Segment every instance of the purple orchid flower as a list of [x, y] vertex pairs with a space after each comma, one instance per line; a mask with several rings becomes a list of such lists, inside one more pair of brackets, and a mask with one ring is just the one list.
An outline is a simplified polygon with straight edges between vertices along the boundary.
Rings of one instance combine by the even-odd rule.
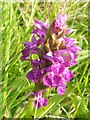
[[63, 88], [65, 87], [64, 83], [65, 85], [65, 82], [70, 82], [70, 79], [73, 78], [73, 74], [72, 74], [71, 70], [70, 70], [67, 68], [62, 64], [58, 63], [59, 64], [54, 64], [50, 66], [52, 67], [49, 67], [47, 71], [48, 71], [46, 75], [44, 76], [43, 80], [43, 84], [52, 88], [60, 86]]
[[42, 92], [36, 92], [35, 94], [34, 92], [34, 97], [35, 101], [34, 102], [34, 107], [36, 108], [40, 108], [42, 106], [46, 106], [48, 103], [48, 99], [47, 98], [43, 98], [42, 96]]
[[30, 51], [36, 49], [38, 41], [37, 43], [37, 41], [34, 35], [33, 34], [32, 41], [30, 42], [25, 42], [23, 43], [26, 49], [27, 47], [28, 51]]
[[28, 59], [30, 54], [30, 53], [27, 49], [23, 49], [22, 52], [21, 60], [24, 61]]
[[46, 23], [41, 22], [43, 21], [37, 20], [36, 19], [35, 27], [36, 25], [36, 29], [33, 29], [32, 33], [35, 34], [40, 38], [44, 39], [44, 38], [46, 35], [47, 28], [49, 28], [49, 26], [50, 26], [48, 21], [46, 21]]
[[64, 15], [58, 14], [58, 18], [53, 21], [52, 26], [52, 30], [56, 35], [60, 29], [61, 30], [62, 30], [66, 28], [65, 22], [67, 21], [67, 15]]
[[32, 80], [35, 84], [36, 83], [42, 78], [43, 74], [43, 70], [38, 69], [34, 69], [30, 71], [29, 71], [26, 77], [27, 77], [28, 80]]
[[[24, 61], [25, 60], [29, 60], [29, 62], [31, 62], [32, 70], [28, 72], [26, 76], [28, 80], [30, 80], [35, 83], [35, 86], [37, 86], [39, 92], [36, 91], [32, 93], [35, 99], [34, 102], [34, 106], [35, 108], [39, 108], [48, 104], [48, 99], [43, 97], [42, 98], [42, 94], [41, 89], [47, 89], [47, 87], [53, 88], [57, 88], [57, 92], [60, 96], [61, 95], [65, 94], [66, 88], [66, 83], [70, 81], [74, 76], [72, 72], [69, 68], [69, 67], [73, 66], [77, 63], [76, 59], [77, 57], [77, 53], [82, 49], [78, 46], [77, 46], [74, 38], [69, 38], [66, 36], [75, 30], [71, 29], [68, 29], [67, 25], [66, 24], [67, 19], [67, 15], [64, 15], [58, 14], [58, 18], [53, 20], [51, 24], [47, 21], [47, 19], [45, 23], [40, 20], [36, 20], [35, 24], [35, 28], [33, 29], [31, 33], [33, 34], [31, 42], [24, 42], [24, 44], [25, 48], [22, 51], [22, 55], [21, 59]], [[37, 54], [38, 56], [38, 60], [37, 58], [33, 60], [32, 57], [29, 59], [29, 56], [33, 54]], [[40, 84], [42, 87], [39, 88]]]

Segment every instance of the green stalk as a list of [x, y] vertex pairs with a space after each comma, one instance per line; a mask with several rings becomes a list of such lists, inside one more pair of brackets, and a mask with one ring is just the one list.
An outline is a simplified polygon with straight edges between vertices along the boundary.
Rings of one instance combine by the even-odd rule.
[[[2, 81], [2, 35], [0, 30], [0, 84]], [[0, 118], [1, 120], [2, 112], [2, 90], [1, 92], [2, 86], [0, 86], [0, 109], [1, 107], [0, 112]], [[2, 4], [0, 4], [0, 19], [1, 17], [0, 22], [0, 26], [2, 23]]]
[[[40, 0], [36, 0], [33, 8], [32, 9], [31, 15], [29, 20], [27, 29], [26, 30], [24, 38], [25, 37], [26, 37], [29, 32], [30, 28], [30, 27], [32, 23], [33, 18], [37, 9], [37, 8], [39, 1]], [[33, 4], [33, 3], [32, 2], [32, 4]]]
[[[11, 29], [12, 15], [12, 0], [10, 0], [9, 6], [10, 6], [9, 16], [10, 14], [9, 19], [9, 35], [8, 33], [9, 36], [7, 40], [6, 41], [6, 49], [5, 52], [6, 50], [5, 55], [6, 64], [9, 60], [10, 54], [10, 48], [11, 40], [10, 42], [11, 38]], [[7, 68], [8, 70], [8, 64], [5, 68], [5, 71], [7, 71], [7, 73], [6, 73], [4, 78], [5, 82], [4, 83], [3, 88], [6, 88], [7, 91], [7, 83], [8, 84], [7, 82], [8, 78], [8, 74]], [[3, 106], [6, 102], [6, 98], [7, 92], [6, 90], [4, 93], [3, 100]]]

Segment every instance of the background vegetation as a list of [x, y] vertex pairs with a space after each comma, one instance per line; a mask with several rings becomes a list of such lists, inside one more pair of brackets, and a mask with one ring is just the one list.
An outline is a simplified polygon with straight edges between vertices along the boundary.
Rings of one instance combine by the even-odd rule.
[[[34, 1], [36, 2], [26, 2], [22, 3], [18, 2], [17, 3], [7, 2], [0, 2], [1, 10], [1, 21], [0, 31], [1, 35], [0, 38], [2, 39], [0, 42], [1, 44], [0, 53], [2, 53], [1, 58], [1, 62], [0, 66], [2, 67], [2, 70], [0, 70], [1, 74], [0, 89], [0, 117], [3, 118], [33, 118], [31, 117], [38, 118], [43, 118], [43, 117], [52, 119], [53, 118], [87, 118], [89, 119], [90, 101], [90, 81], [89, 83], [90, 77], [90, 71], [89, 64], [90, 56], [88, 50], [88, 2], [80, 2], [72, 0], [69, 0], [64, 3], [60, 1], [61, 2], [37, 2], [38, 0]], [[20, 59], [21, 55], [21, 51], [23, 48], [23, 44], [21, 44], [25, 41], [30, 41], [31, 35], [30, 33], [33, 27], [33, 23], [36, 18], [45, 21], [46, 16], [51, 22], [55, 17], [57, 17], [58, 12], [62, 14], [67, 13], [68, 17], [68, 19], [67, 23], [70, 28], [74, 28], [75, 30], [69, 37], [77, 38], [76, 39], [77, 43], [82, 49], [82, 50], [79, 54], [77, 60], [77, 65], [71, 68], [75, 76], [67, 86], [66, 94], [62, 96], [57, 95], [56, 91], [54, 90], [49, 94], [48, 99], [49, 97], [49, 102], [48, 106], [37, 109], [33, 108], [33, 105], [29, 98], [27, 99], [25, 95], [26, 95], [33, 90], [34, 86], [34, 84], [30, 82], [32, 81], [27, 81], [25, 76], [26, 76], [28, 70], [30, 70], [30, 63], [26, 62], [22, 62]]]

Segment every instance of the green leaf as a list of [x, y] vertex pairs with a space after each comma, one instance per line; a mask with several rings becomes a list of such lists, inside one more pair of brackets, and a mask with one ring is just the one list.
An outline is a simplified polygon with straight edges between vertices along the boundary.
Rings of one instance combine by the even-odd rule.
[[78, 96], [74, 93], [73, 92], [70, 96], [71, 99], [74, 105], [75, 110], [74, 115], [74, 117], [84, 118], [88, 118], [89, 116], [88, 117], [89, 113], [88, 109], [86, 105], [86, 102], [83, 97]]
[[[21, 110], [16, 111], [17, 113], [16, 117], [17, 115], [17, 118], [31, 118], [34, 114], [34, 110], [33, 101], [29, 100], [31, 101], [27, 101], [29, 102], [21, 109], [22, 108], [18, 108]], [[20, 112], [20, 113], [19, 114], [19, 112]]]
[[33, 116], [34, 112], [34, 106], [33, 101], [29, 101], [26, 108], [26, 118], [31, 118]]

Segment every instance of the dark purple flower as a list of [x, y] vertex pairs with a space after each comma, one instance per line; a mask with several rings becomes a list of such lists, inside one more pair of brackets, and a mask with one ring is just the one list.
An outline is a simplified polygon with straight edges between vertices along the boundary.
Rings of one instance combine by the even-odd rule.
[[31, 63], [33, 67], [34, 67], [34, 66], [39, 68], [39, 67], [41, 63], [40, 59], [35, 59], [37, 60], [31, 60]]
[[32, 33], [33, 33], [37, 35], [41, 38], [45, 37], [46, 33], [46, 31], [43, 31], [37, 28], [35, 29], [33, 29]]
[[35, 69], [31, 70], [30, 72], [28, 72], [27, 76], [26, 76], [28, 80], [32, 80], [35, 84], [36, 83], [41, 79], [43, 75], [43, 71], [39, 69]]
[[52, 31], [56, 34], [61, 30], [65, 29], [66, 27], [65, 23], [67, 19], [67, 15], [64, 15], [58, 14], [58, 18], [53, 21], [52, 26]]
[[36, 108], [40, 108], [42, 106], [46, 106], [48, 103], [48, 99], [47, 98], [43, 98], [42, 96], [42, 92], [36, 92], [35, 94], [34, 92], [34, 97], [35, 101], [34, 102], [34, 107]]
[[34, 97], [38, 99], [38, 98], [42, 98], [42, 92], [35, 92], [34, 95]]
[[28, 59], [28, 58], [30, 54], [30, 53], [27, 49], [23, 49], [22, 52], [21, 60], [23, 60], [23, 61]]
[[46, 23], [44, 23], [41, 21], [40, 20], [36, 20], [35, 26], [37, 27], [34, 29], [33, 29], [32, 33], [37, 35], [38, 37], [43, 39], [46, 35], [47, 28], [49, 28], [49, 22], [47, 20]]
[[43, 45], [44, 43], [44, 39], [43, 38], [39, 38], [38, 41], [37, 45], [39, 46], [40, 44]]
[[48, 99], [46, 98], [41, 98], [39, 99], [34, 101], [34, 107], [36, 108], [40, 108], [42, 106], [46, 106], [48, 103]]
[[35, 59], [37, 60], [31, 60], [32, 69], [33, 68], [37, 68], [38, 69], [45, 64], [45, 60]]
[[38, 41], [37, 43], [37, 41], [34, 35], [33, 34], [32, 41], [30, 42], [25, 42], [23, 43], [25, 47], [26, 48], [30, 51], [36, 49]]
[[48, 60], [52, 62], [53, 63], [55, 63], [60, 62], [58, 63], [64, 62], [64, 60], [62, 56], [57, 57], [57, 56], [54, 55], [54, 52], [49, 52], [45, 55], [43, 55], [43, 58]]

